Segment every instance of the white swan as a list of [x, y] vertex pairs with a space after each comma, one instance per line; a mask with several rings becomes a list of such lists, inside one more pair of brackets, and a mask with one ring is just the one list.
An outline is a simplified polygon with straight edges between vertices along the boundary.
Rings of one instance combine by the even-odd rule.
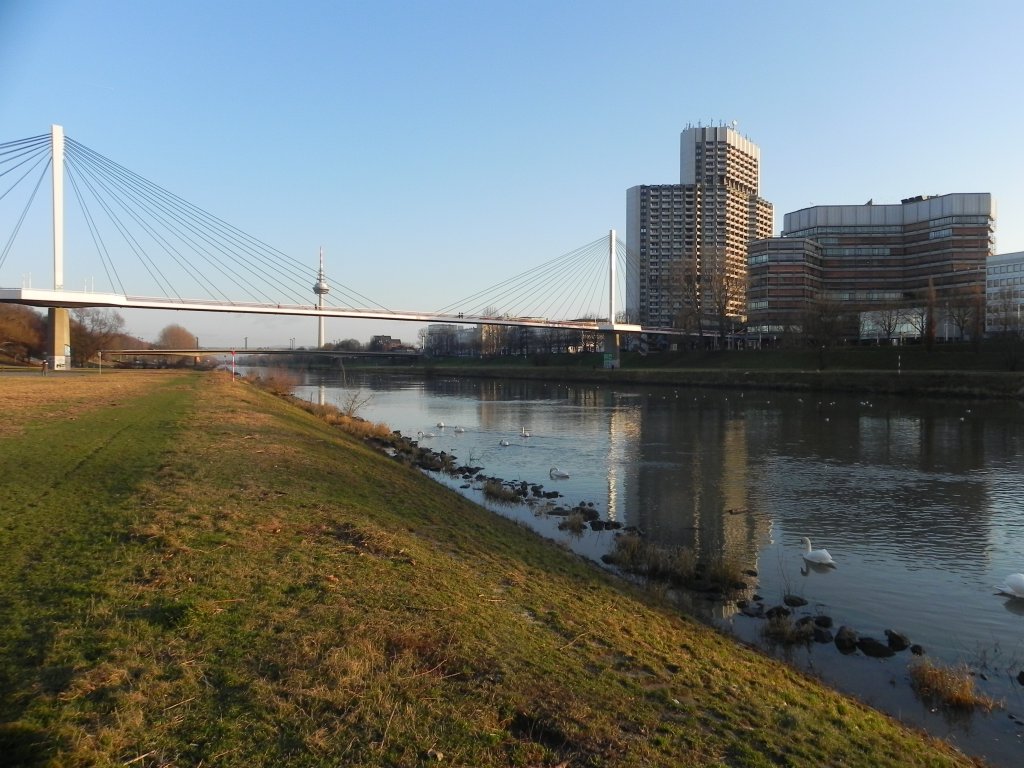
[[440, 421], [435, 425], [442, 430], [445, 429], [445, 425], [443, 421]]
[[453, 429], [455, 433], [460, 433], [460, 434], [465, 432], [465, 429], [461, 426], [457, 426]]
[[804, 546], [804, 550], [802, 554], [803, 559], [809, 563], [829, 566], [835, 568], [836, 564], [827, 550], [823, 549], [812, 550], [810, 538], [804, 537], [800, 540]]
[[554, 479], [567, 479], [570, 477], [568, 473], [559, 469], [556, 467], [552, 467], [549, 472], [549, 476]]
[[529, 431], [525, 427], [522, 427], [521, 436], [524, 437], [529, 437], [531, 436]]
[[505, 446], [509, 446], [510, 442], [506, 439], [505, 440], [504, 438], [499, 441], [499, 445], [504, 447]]
[[1004, 584], [996, 586], [997, 594], [1013, 598], [1024, 598], [1024, 573], [1015, 573], [1007, 576], [1004, 581]]
[[425, 433], [419, 430], [417, 433], [418, 438], [423, 439], [427, 439], [436, 437], [435, 433]]

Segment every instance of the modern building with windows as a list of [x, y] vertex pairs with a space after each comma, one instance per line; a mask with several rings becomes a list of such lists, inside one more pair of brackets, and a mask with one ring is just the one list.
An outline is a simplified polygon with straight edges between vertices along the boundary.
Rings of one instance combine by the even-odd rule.
[[680, 136], [680, 184], [638, 185], [627, 190], [627, 249], [638, 259], [638, 268], [627, 289], [627, 311], [633, 320], [649, 327], [715, 327], [722, 317], [742, 318], [746, 302], [747, 245], [751, 240], [770, 236], [773, 225], [772, 205], [758, 196], [760, 148], [730, 126], [687, 126]]
[[958, 336], [970, 335], [970, 315], [983, 306], [986, 264], [994, 248], [995, 205], [989, 193], [958, 193], [906, 198], [900, 204], [816, 206], [785, 214], [782, 237], [768, 238], [751, 243], [748, 264], [748, 328], [756, 332], [800, 331], [808, 317], [825, 309], [853, 319], [844, 335], [879, 336], [879, 330], [864, 327], [865, 315], [874, 323], [884, 323], [890, 337], [895, 327], [911, 326], [922, 334], [927, 311], [938, 324], [937, 312], [946, 315], [945, 322], [956, 326]]
[[1022, 324], [1022, 304], [1024, 304], [1024, 251], [991, 256], [987, 263], [986, 306], [986, 316], [985, 329], [988, 334], [995, 335], [1013, 332], [1019, 334], [1024, 328]]

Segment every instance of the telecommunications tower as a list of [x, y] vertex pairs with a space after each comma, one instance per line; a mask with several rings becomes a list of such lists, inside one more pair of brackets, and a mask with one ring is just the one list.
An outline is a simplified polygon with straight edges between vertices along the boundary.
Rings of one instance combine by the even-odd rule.
[[[325, 279], [324, 272], [324, 262], [323, 249], [321, 246], [320, 251], [320, 262], [318, 276], [317, 280], [313, 287], [314, 292], [318, 298], [318, 309], [322, 310], [324, 297], [329, 293], [330, 289]], [[318, 335], [317, 348], [322, 349], [325, 343], [324, 334], [324, 317], [321, 313], [318, 318]]]

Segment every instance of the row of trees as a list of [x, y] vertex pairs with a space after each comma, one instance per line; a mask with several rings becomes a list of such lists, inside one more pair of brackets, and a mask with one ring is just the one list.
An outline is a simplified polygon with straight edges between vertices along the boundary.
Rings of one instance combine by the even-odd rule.
[[19, 305], [0, 304], [0, 353], [13, 360], [26, 361], [31, 358], [40, 358], [43, 354], [46, 338], [46, 327], [45, 318], [31, 308]]
[[431, 356], [489, 356], [530, 355], [587, 352], [594, 352], [602, 349], [603, 337], [601, 333], [574, 329], [552, 328], [539, 328], [499, 325], [484, 325], [477, 328], [463, 328], [456, 326], [433, 326], [419, 330], [420, 346], [424, 353]]
[[[70, 311], [70, 332], [71, 362], [73, 366], [82, 367], [94, 361], [101, 350], [112, 349], [141, 350], [193, 348], [196, 344], [196, 336], [182, 326], [175, 324], [165, 326], [154, 343], [148, 343], [128, 333], [123, 317], [114, 310], [91, 308], [80, 308]], [[47, 316], [35, 309], [20, 305], [0, 304], [0, 353], [16, 361], [28, 362], [41, 359], [47, 355]], [[172, 364], [180, 359], [169, 357], [163, 362]]]

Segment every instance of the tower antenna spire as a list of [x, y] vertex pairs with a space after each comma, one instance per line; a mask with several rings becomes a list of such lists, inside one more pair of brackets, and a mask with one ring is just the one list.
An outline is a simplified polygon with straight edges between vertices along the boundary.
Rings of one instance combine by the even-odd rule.
[[[317, 280], [313, 287], [314, 292], [318, 298], [318, 309], [322, 311], [324, 296], [328, 294], [330, 289], [325, 279], [324, 272], [324, 251], [322, 245], [319, 251], [319, 268]], [[324, 317], [321, 313], [318, 318], [318, 337], [317, 348], [322, 349], [325, 342], [325, 334]]]

